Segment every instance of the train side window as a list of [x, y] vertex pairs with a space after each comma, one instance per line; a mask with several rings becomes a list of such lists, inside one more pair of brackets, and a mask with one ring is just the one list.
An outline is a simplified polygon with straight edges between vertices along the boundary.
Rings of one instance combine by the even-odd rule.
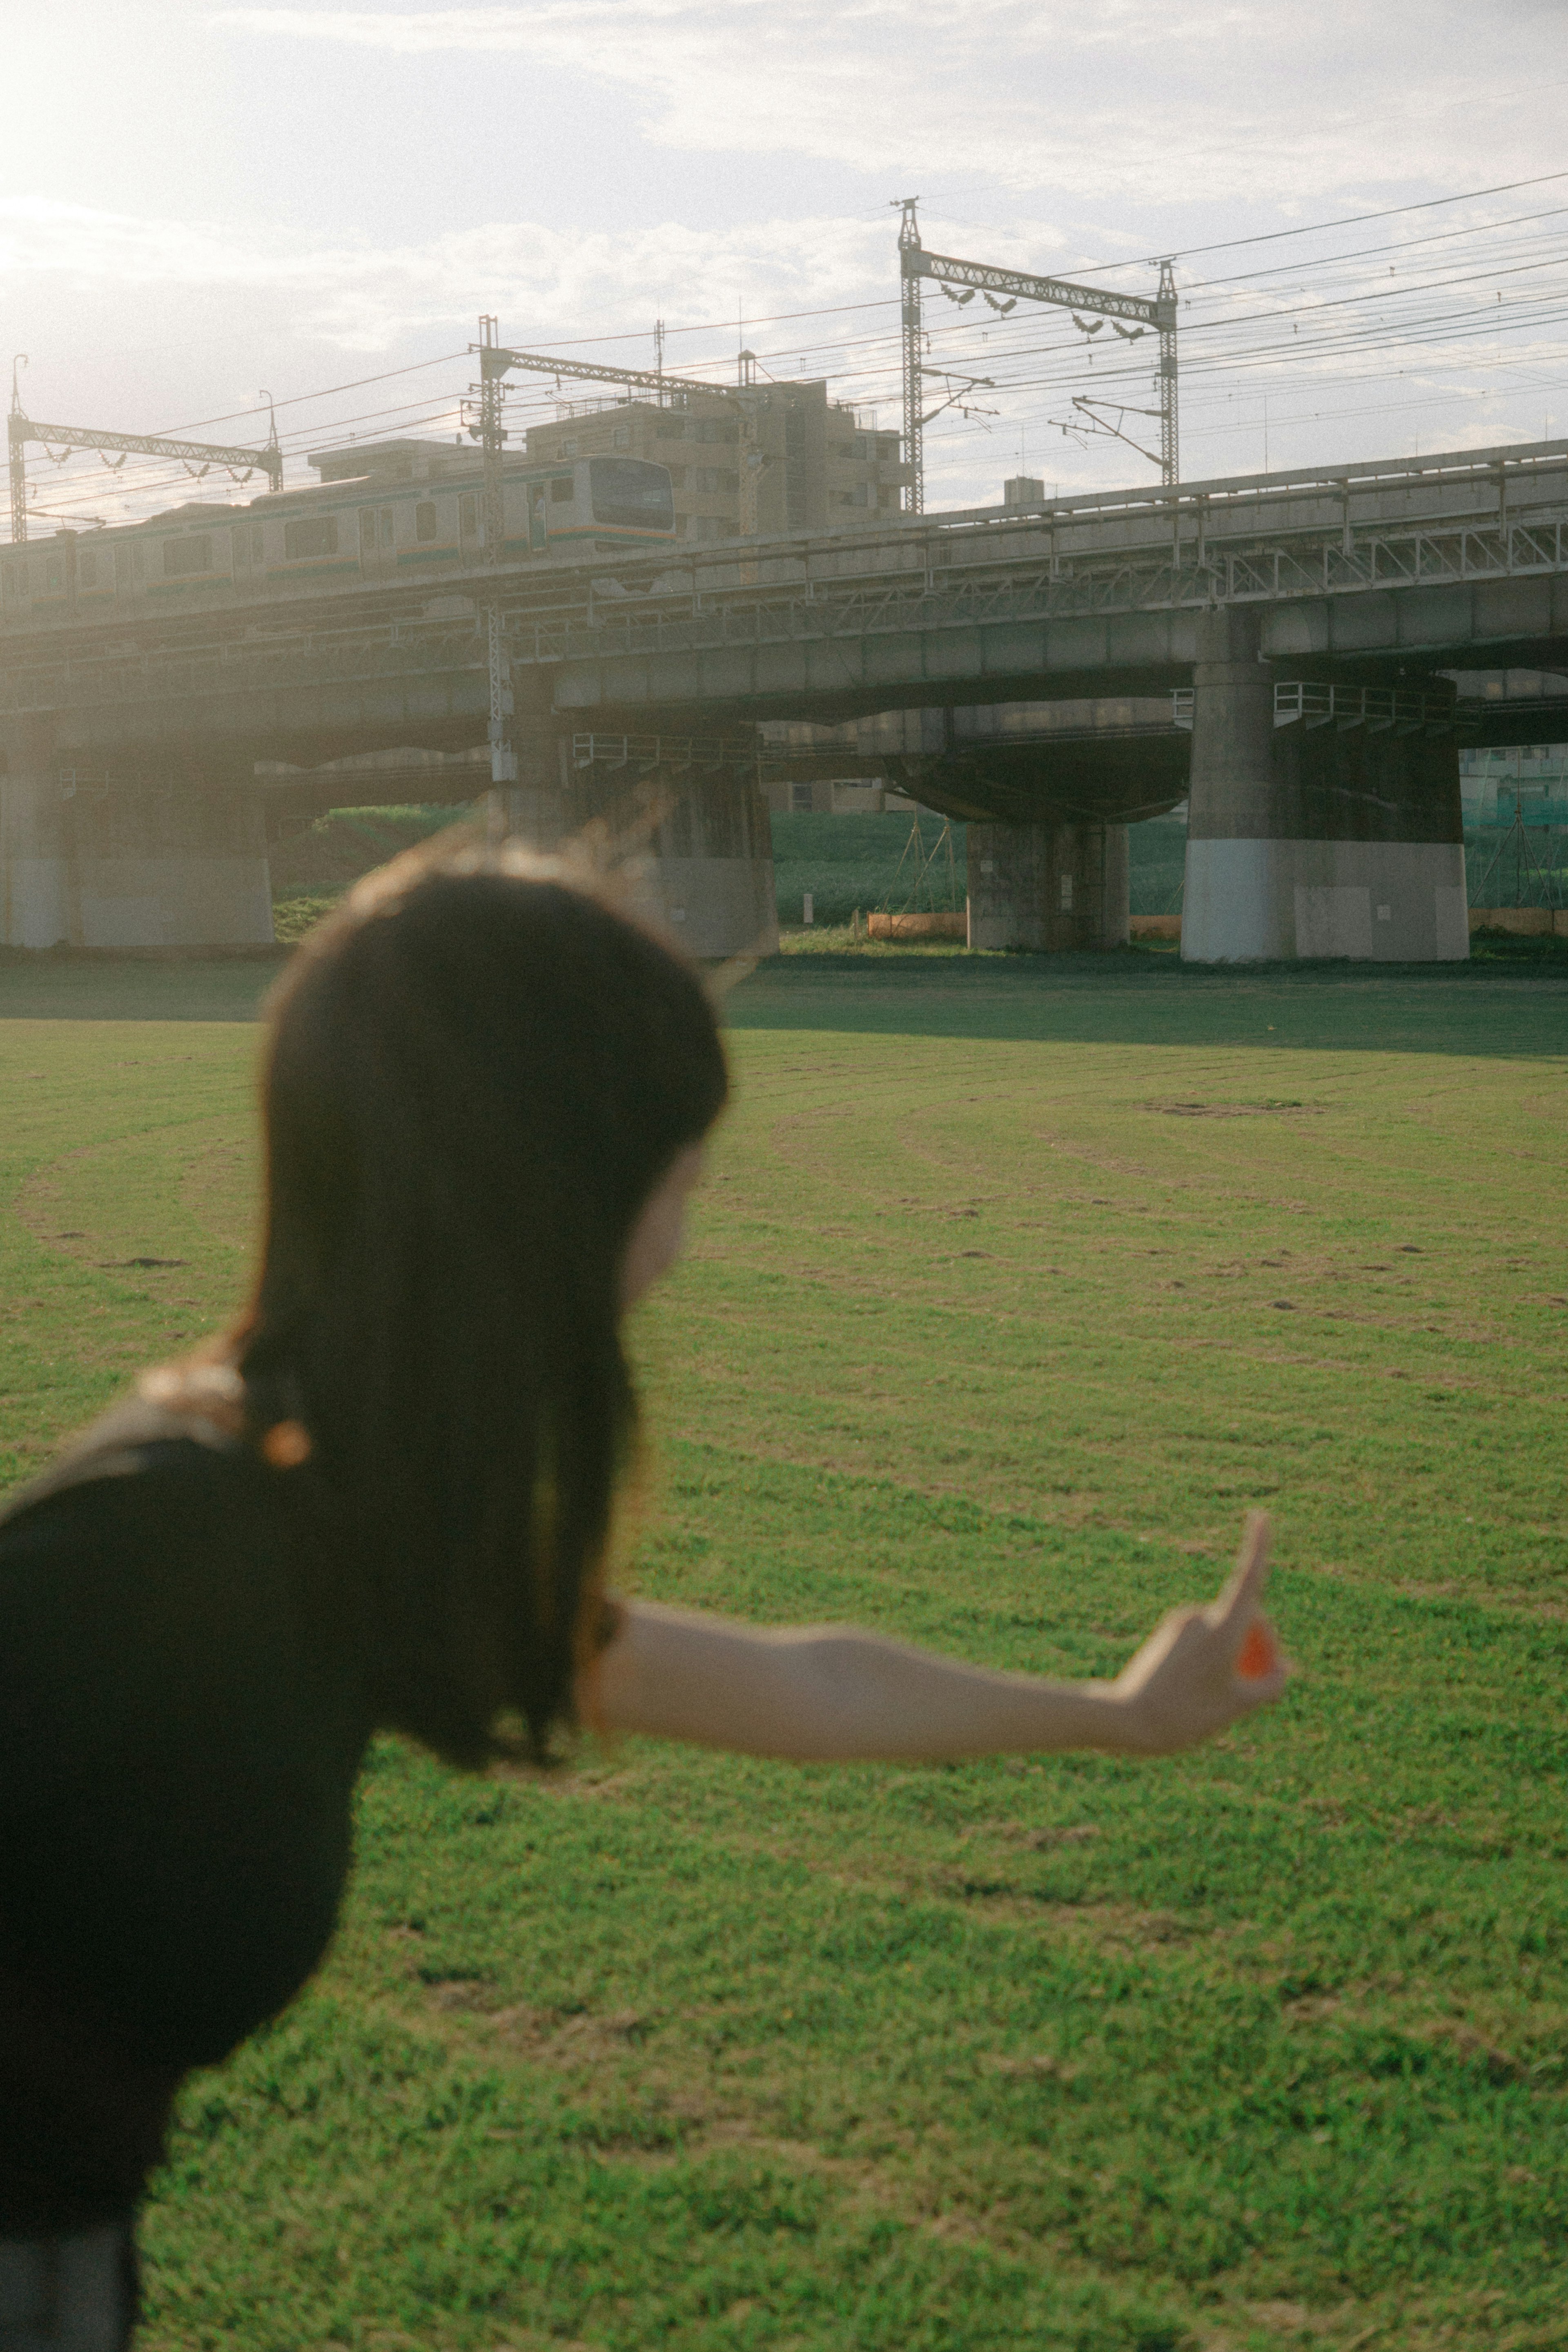
[[423, 501], [415, 507], [415, 528], [416, 539], [421, 541], [434, 541], [437, 536], [437, 512], [434, 501]]
[[7, 603], [20, 601], [26, 596], [26, 572], [25, 563], [11, 562], [0, 567], [0, 592]]
[[361, 549], [372, 549], [375, 543], [376, 527], [376, 517], [374, 509], [364, 509], [360, 510], [359, 522], [360, 541]]
[[[251, 541], [252, 561], [254, 565], [260, 566], [264, 563], [264, 527], [258, 523], [251, 526]], [[141, 551], [137, 551], [139, 562]]]
[[471, 537], [476, 535], [477, 525], [476, 499], [475, 494], [471, 492], [461, 494], [459, 501], [459, 516], [460, 530], [463, 535]]
[[212, 541], [210, 533], [199, 533], [184, 539], [164, 541], [163, 546], [163, 570], [166, 577], [212, 570]]
[[612, 428], [612, 447], [617, 450], [626, 451], [630, 450], [632, 438], [630, 426], [618, 425]]
[[53, 593], [62, 591], [64, 586], [64, 569], [62, 561], [59, 557], [52, 556], [47, 559], [45, 570], [45, 582], [47, 592]]
[[551, 479], [549, 489], [551, 503], [570, 502], [574, 494], [574, 484], [571, 476], [561, 476]]
[[97, 584], [97, 551], [84, 551], [79, 554], [78, 571], [78, 584], [84, 588], [94, 588]]
[[392, 548], [395, 542], [395, 514], [392, 507], [382, 507], [380, 510], [380, 539], [382, 548]]
[[284, 524], [284, 551], [287, 558], [293, 560], [334, 554], [338, 548], [338, 523], [335, 516], [300, 518]]

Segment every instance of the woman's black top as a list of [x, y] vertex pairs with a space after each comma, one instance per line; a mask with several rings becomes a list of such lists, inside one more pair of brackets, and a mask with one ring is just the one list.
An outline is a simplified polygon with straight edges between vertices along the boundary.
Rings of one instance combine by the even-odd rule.
[[319, 1964], [332, 1932], [350, 1861], [351, 1792], [371, 1728], [348, 1643], [331, 1641], [314, 1621], [308, 1564], [320, 1536], [308, 1505], [310, 1474], [275, 1471], [206, 1424], [138, 1403], [110, 1415], [48, 1475], [22, 1491], [0, 1517], [0, 2238], [88, 2228], [127, 2210], [160, 2156], [173, 2090], [190, 2068], [215, 2062], [290, 2000]]

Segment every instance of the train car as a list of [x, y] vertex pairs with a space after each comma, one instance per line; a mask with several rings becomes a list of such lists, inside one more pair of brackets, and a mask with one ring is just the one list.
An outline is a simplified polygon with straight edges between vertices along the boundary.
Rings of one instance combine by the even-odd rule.
[[[193, 500], [136, 524], [57, 534], [0, 551], [0, 627], [45, 625], [139, 610], [193, 610], [234, 601], [373, 582], [460, 576], [482, 562], [482, 476], [471, 462], [452, 458], [432, 478], [401, 479], [376, 469], [372, 469], [238, 504]], [[598, 554], [674, 542], [674, 523], [669, 468], [641, 459], [600, 455], [550, 467], [507, 464], [503, 476], [504, 559], [512, 562]]]

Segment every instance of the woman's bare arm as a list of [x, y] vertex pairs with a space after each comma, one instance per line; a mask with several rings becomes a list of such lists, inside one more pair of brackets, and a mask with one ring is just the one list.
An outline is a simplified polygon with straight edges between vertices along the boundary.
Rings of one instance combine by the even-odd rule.
[[601, 1727], [797, 1760], [940, 1759], [995, 1753], [1087, 1748], [1130, 1753], [1164, 1753], [1192, 1746], [1281, 1695], [1291, 1671], [1281, 1660], [1255, 1679], [1239, 1676], [1236, 1663], [1249, 1629], [1261, 1622], [1259, 1609], [1268, 1544], [1268, 1522], [1259, 1515], [1249, 1521], [1236, 1574], [1214, 1604], [1168, 1617], [1113, 1683], [1061, 1683], [979, 1668], [853, 1629], [764, 1628], [645, 1602], [625, 1602], [621, 1628], [599, 1661], [582, 1696], [585, 1718]]

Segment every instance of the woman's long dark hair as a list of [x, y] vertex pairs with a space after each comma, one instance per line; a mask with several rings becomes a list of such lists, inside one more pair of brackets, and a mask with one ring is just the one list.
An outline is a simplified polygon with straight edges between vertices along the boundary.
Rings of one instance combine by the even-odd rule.
[[297, 1414], [314, 1441], [313, 1467], [347, 1536], [340, 1569], [375, 1717], [461, 1764], [478, 1765], [521, 1744], [543, 1756], [598, 1629], [615, 1487], [633, 1447], [637, 1407], [618, 1331], [622, 1257], [638, 1213], [681, 1151], [703, 1137], [725, 1102], [727, 1077], [714, 1013], [695, 970], [586, 877], [473, 848], [411, 854], [361, 887], [304, 944], [276, 992], [265, 1084], [267, 1212], [263, 1261], [253, 1302], [229, 1340], [253, 1429]]

